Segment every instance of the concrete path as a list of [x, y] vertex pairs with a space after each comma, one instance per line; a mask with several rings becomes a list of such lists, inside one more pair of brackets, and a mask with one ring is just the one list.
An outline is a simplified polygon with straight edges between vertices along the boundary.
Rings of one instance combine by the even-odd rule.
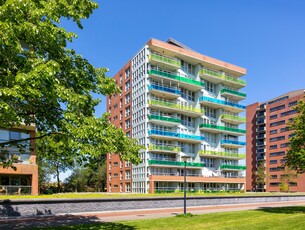
[[[45, 216], [25, 217], [0, 219], [0, 229], [10, 230], [19, 229], [30, 229], [34, 227], [61, 226], [65, 226], [79, 224], [87, 224], [101, 222], [107, 222], [106, 224], [109, 229], [134, 229], [132, 228], [126, 228], [127, 226], [116, 223], [118, 221], [130, 220], [149, 219], [169, 217], [184, 213], [183, 212], [183, 208], [164, 208], [160, 209], [134, 210], [123, 211], [88, 213], [73, 213], [62, 215]], [[187, 212], [194, 214], [202, 214], [219, 212], [223, 212], [258, 209], [262, 208], [292, 206], [305, 206], [305, 201], [288, 201], [286, 202], [277, 202], [263, 203], [245, 204], [223, 205], [191, 207], [187, 207]]]

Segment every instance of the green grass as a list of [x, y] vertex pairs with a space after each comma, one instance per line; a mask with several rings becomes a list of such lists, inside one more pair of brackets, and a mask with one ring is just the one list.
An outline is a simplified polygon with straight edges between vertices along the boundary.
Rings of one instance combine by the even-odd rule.
[[[38, 196], [30, 195], [0, 195], [0, 200], [9, 199], [63, 199], [92, 198], [129, 198], [162, 197], [172, 197], [183, 196], [182, 192], [178, 193], [169, 193], [147, 194], [139, 194], [123, 193], [125, 194], [119, 193], [63, 193], [48, 195], [36, 195]], [[251, 193], [246, 193], [234, 192], [236, 193], [221, 192], [217, 193], [217, 192], [210, 193], [196, 192], [191, 193], [187, 193], [187, 196], [261, 196], [284, 195], [305, 195], [305, 193]]]
[[129, 221], [110, 223], [104, 223], [59, 227], [54, 227], [42, 228], [48, 230], [54, 229], [58, 230], [67, 229], [89, 229], [93, 230], [102, 229], [111, 229], [115, 230], [124, 229], [128, 230], [139, 229], [148, 229], [152, 230], [161, 229], [173, 230], [200, 229], [243, 229], [251, 230], [258, 229], [272, 229], [276, 230], [281, 229], [291, 229], [296, 230], [301, 229], [305, 229], [305, 207], [301, 206], [293, 206], [295, 207], [266, 208], [258, 210], [246, 211], [240, 211], [221, 213], [216, 213], [201, 215], [191, 215], [183, 216], [158, 219]]

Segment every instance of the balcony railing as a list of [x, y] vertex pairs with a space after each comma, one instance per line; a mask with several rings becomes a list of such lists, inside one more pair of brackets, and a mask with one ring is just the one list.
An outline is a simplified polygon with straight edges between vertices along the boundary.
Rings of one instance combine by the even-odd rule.
[[148, 149], [151, 150], [164, 151], [177, 152], [177, 153], [181, 152], [181, 148], [180, 147], [172, 146], [155, 145], [154, 145], [149, 145]]
[[245, 134], [246, 132], [246, 130], [234, 128], [223, 126], [222, 126], [211, 124], [204, 123], [199, 125], [200, 128], [204, 128], [205, 126], [205, 128], [214, 129], [222, 131], [225, 131], [238, 133]]
[[196, 140], [200, 141], [204, 141], [205, 139], [204, 137], [196, 135], [188, 134], [179, 133], [171, 132], [161, 130], [151, 129], [153, 130], [149, 130], [148, 133], [150, 135], [158, 135], [172, 137], [184, 139]]
[[226, 101], [213, 98], [205, 96], [204, 96], [199, 99], [200, 103], [201, 101], [205, 101], [213, 103], [222, 105], [229, 106], [237, 108], [244, 110], [246, 109], [246, 106], [245, 106], [231, 102]]
[[234, 165], [222, 164], [221, 166], [220, 164], [220, 169], [225, 169], [240, 170], [245, 170], [246, 168], [246, 166], [238, 165]]
[[209, 150], [203, 151], [205, 150], [200, 150], [199, 153], [201, 155], [208, 155], [221, 156], [228, 157], [241, 158], [245, 158], [246, 156], [246, 154], [242, 154], [236, 153], [227, 152], [215, 151]]
[[[182, 166], [182, 167], [184, 166], [184, 162], [175, 161], [171, 161], [155, 160], [148, 160], [148, 164], [151, 165], [160, 165], [177, 166]], [[187, 162], [186, 161], [186, 166], [191, 167], [205, 167], [205, 164], [203, 163]]]
[[204, 110], [199, 108], [196, 108], [192, 106], [186, 106], [178, 104], [171, 102], [159, 100], [158, 100], [153, 99], [148, 101], [148, 104], [153, 105], [159, 105], [165, 107], [181, 110], [188, 111], [196, 113], [203, 114], [204, 112]]
[[246, 142], [231, 140], [221, 140], [221, 144], [228, 144], [237, 145], [246, 146]]
[[222, 113], [221, 118], [227, 120], [235, 121], [239, 123], [244, 123], [246, 122], [246, 118], [232, 115], [228, 114], [223, 114]]
[[181, 123], [181, 119], [177, 118], [168, 117], [162, 116], [152, 114], [148, 116], [148, 119], [151, 120], [155, 120], [166, 121], [170, 122], [179, 123], [179, 124]]
[[243, 98], [247, 97], [246, 96], [246, 94], [242, 92], [240, 92], [230, 89], [225, 88], [220, 90], [221, 95], [226, 94], [230, 94]]
[[149, 86], [148, 89], [148, 90], [152, 90], [152, 89], [165, 92], [174, 94], [181, 95], [181, 91], [177, 89], [164, 86], [156, 85], [157, 84], [153, 84]]
[[167, 78], [172, 79], [177, 81], [194, 85], [204, 87], [204, 82], [202, 82], [192, 79], [180, 76], [167, 72], [159, 70], [158, 70], [153, 69], [148, 71], [148, 74], [152, 75], [156, 75]]
[[149, 60], [153, 60], [169, 64], [175, 66], [179, 68], [181, 67], [181, 61], [177, 59], [167, 57], [159, 55], [160, 54], [151, 53], [149, 56]]
[[215, 77], [225, 81], [236, 83], [243, 86], [246, 86], [246, 82], [247, 81], [236, 78], [230, 76], [225, 74], [214, 71], [207, 69], [203, 69], [199, 71], [199, 75], [209, 75], [213, 77]]

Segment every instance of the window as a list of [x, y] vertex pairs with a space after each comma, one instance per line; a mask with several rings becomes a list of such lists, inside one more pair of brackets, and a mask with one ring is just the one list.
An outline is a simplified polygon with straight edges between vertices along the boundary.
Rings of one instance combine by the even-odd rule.
[[270, 120], [275, 119], [277, 118], [277, 114], [270, 116]]
[[115, 185], [113, 186], [115, 190], [116, 189], [118, 188], [118, 185]]
[[125, 110], [125, 117], [129, 117], [130, 115], [130, 106], [128, 106]]
[[130, 192], [130, 183], [126, 183], [125, 186], [125, 190], [126, 192]]
[[120, 85], [122, 82], [122, 74], [120, 74]]
[[281, 117], [291, 115], [297, 113], [297, 110], [291, 110], [289, 111], [288, 111], [281, 113]]
[[205, 83], [205, 88], [207, 91], [215, 94], [216, 92], [216, 88], [215, 84], [211, 83], [207, 81]]
[[125, 71], [125, 79], [129, 78], [130, 74], [130, 67], [128, 67]]
[[289, 127], [284, 127], [286, 128], [282, 128], [281, 127], [280, 132], [285, 132], [289, 130]]
[[285, 155], [285, 151], [282, 151], [278, 152], [270, 153], [270, 157], [280, 156]]
[[114, 162], [113, 164], [114, 168], [116, 166], [118, 166], [118, 162]]
[[288, 105], [289, 107], [297, 105], [299, 103], [296, 101], [292, 101], [294, 102], [290, 102]]
[[128, 93], [125, 97], [125, 104], [128, 104], [130, 101], [130, 93]]
[[269, 164], [277, 164], [277, 160], [271, 160], [270, 159]]
[[129, 90], [130, 88], [130, 81], [127, 81], [125, 84], [125, 92]]
[[127, 121], [126, 119], [125, 125], [125, 129], [129, 129], [130, 127], [130, 119], [128, 119]]
[[270, 109], [270, 112], [272, 112], [280, 110], [285, 108], [285, 105], [279, 105], [281, 106], [274, 107]]
[[215, 167], [215, 160], [211, 158], [202, 158], [202, 162], [205, 163], [206, 167]]
[[130, 179], [130, 170], [126, 170], [125, 173], [125, 179]]
[[271, 181], [270, 186], [274, 186], [272, 187], [277, 186], [280, 184], [277, 182], [272, 182]]
[[287, 147], [291, 144], [289, 143], [284, 143], [279, 146], [282, 148]]
[[130, 167], [130, 161], [125, 161], [125, 167]]
[[118, 176], [117, 172], [116, 174], [115, 172], [113, 175], [114, 178], [117, 178]]
[[271, 145], [269, 149], [277, 149], [277, 145]]
[[270, 175], [270, 178], [273, 179], [277, 179], [277, 175]]
[[19, 140], [20, 138], [20, 134], [21, 133], [12, 131], [8, 134], [10, 135], [10, 140]]
[[280, 125], [285, 124], [285, 120], [281, 120], [281, 121], [270, 123], [270, 127], [272, 127]]
[[285, 138], [285, 136], [280, 136], [278, 137], [270, 138], [270, 142], [279, 141], [280, 140], [284, 140]]
[[277, 130], [272, 130], [271, 129], [270, 134], [276, 134], [277, 132]]

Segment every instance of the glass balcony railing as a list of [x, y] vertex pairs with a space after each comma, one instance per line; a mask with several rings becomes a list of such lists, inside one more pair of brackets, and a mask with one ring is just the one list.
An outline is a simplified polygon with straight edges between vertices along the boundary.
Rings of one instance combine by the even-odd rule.
[[234, 165], [222, 164], [221, 166], [220, 164], [220, 169], [225, 169], [240, 170], [246, 170], [246, 166], [238, 165]]
[[228, 114], [223, 114], [222, 113], [221, 118], [224, 119], [230, 120], [243, 123], [246, 122], [246, 118], [241, 117]]
[[148, 150], [166, 151], [177, 152], [177, 153], [181, 152], [181, 148], [180, 147], [172, 146], [156, 145], [149, 145]]
[[149, 120], [155, 120], [166, 121], [170, 122], [179, 123], [179, 124], [181, 123], [181, 119], [178, 118], [166, 117], [153, 114], [152, 114], [148, 116]]
[[206, 128], [214, 129], [222, 131], [225, 131], [238, 133], [245, 134], [246, 132], [246, 130], [234, 128], [223, 126], [216, 125], [212, 124], [208, 124], [205, 123], [201, 124], [198, 126], [201, 128], [205, 127]]
[[153, 129], [151, 130], [149, 130], [148, 133], [150, 135], [157, 135], [173, 137], [177, 138], [186, 139], [201, 141], [204, 141], [205, 139], [204, 137], [196, 135], [188, 134], [179, 133], [166, 131]]
[[246, 109], [246, 106], [245, 106], [238, 104], [226, 101], [213, 98], [205, 96], [204, 96], [199, 99], [200, 103], [202, 101], [206, 101], [211, 102], [217, 104], [228, 106], [235, 107], [235, 108], [244, 109], [242, 110]]
[[199, 153], [201, 155], [208, 155], [219, 156], [228, 157], [241, 158], [245, 158], [246, 156], [246, 154], [242, 154], [236, 153], [227, 152], [215, 151], [209, 150], [203, 151], [205, 150], [200, 150]]
[[220, 90], [221, 95], [226, 94], [230, 94], [240, 97], [245, 98], [246, 96], [246, 94], [242, 92], [240, 92], [230, 89], [225, 88]]
[[164, 86], [156, 85], [157, 84], [153, 84], [149, 86], [148, 89], [148, 90], [152, 90], [152, 89], [165, 92], [174, 94], [181, 95], [181, 91], [177, 89], [172, 88]]
[[175, 109], [187, 111], [193, 112], [201, 114], [205, 113], [204, 112], [204, 110], [199, 108], [196, 108], [192, 106], [186, 106], [182, 105], [167, 101], [157, 100], [153, 99], [148, 101], [148, 104], [153, 105], [158, 105]]
[[158, 70], [153, 69], [148, 71], [148, 74], [152, 75], [156, 75], [167, 78], [172, 79], [177, 81], [194, 85], [204, 87], [204, 82], [202, 82], [192, 79], [180, 76], [167, 72], [159, 70]]
[[225, 74], [210, 70], [206, 69], [203, 69], [199, 71], [199, 75], [210, 75], [210, 76], [218, 78], [224, 80], [224, 81], [233, 82], [243, 86], [246, 86], [246, 81], [244, 80], [239, 79]]
[[[184, 166], [184, 162], [175, 161], [171, 161], [155, 160], [148, 160], [148, 164], [151, 165], [155, 164], [160, 165], [177, 166], [182, 166], [182, 167]], [[202, 163], [186, 162], [186, 166], [191, 167], [205, 167], [205, 165], [206, 164]]]
[[225, 144], [234, 145], [246, 146], [246, 142], [231, 140], [221, 140], [221, 144]]
[[149, 56], [149, 60], [153, 60], [169, 64], [178, 67], [176, 68], [180, 68], [181, 66], [181, 61], [177, 59], [173, 58], [166, 57], [158, 54], [152, 53]]

